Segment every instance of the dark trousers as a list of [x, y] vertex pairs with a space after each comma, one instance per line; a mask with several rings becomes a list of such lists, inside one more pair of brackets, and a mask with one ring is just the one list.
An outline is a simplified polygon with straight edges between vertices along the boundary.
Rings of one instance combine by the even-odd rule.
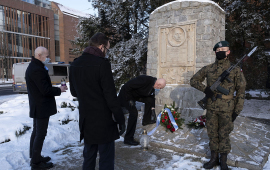
[[40, 162], [41, 154], [42, 149], [44, 140], [47, 133], [48, 124], [49, 122], [49, 118], [41, 119], [34, 118], [33, 121], [33, 129], [30, 141], [30, 158], [32, 158], [32, 163], [36, 163], [35, 164]]
[[[133, 140], [133, 138], [135, 133], [136, 127], [137, 122], [138, 112], [136, 108], [137, 107], [129, 107], [129, 106], [128, 102], [123, 103], [125, 104], [121, 104], [129, 111], [129, 115], [127, 128], [125, 138], [125, 140]], [[146, 97], [138, 99], [137, 101], [145, 103], [145, 108], [142, 122], [144, 122], [146, 123], [151, 121], [152, 108], [156, 107], [155, 106], [155, 98], [151, 96], [147, 97]]]
[[114, 170], [115, 149], [115, 143], [114, 141], [109, 143], [103, 144], [84, 144], [84, 148], [83, 155], [84, 159], [83, 166], [83, 170], [95, 170], [96, 162], [97, 152], [99, 152], [100, 159], [99, 160], [99, 170]]

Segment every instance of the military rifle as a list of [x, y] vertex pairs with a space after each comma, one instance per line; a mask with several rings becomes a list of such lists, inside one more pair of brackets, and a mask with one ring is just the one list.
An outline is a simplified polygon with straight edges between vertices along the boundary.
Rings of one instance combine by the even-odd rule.
[[[228, 77], [231, 71], [238, 65], [246, 60], [257, 50], [257, 46], [256, 45], [246, 56], [246, 54], [234, 65], [233, 65], [226, 70], [220, 75], [216, 81], [210, 88], [213, 92], [215, 91], [219, 91], [221, 93], [225, 95], [228, 95], [230, 91], [220, 86], [221, 83], [225, 80], [229, 81], [227, 82], [233, 82]], [[203, 99], [198, 102], [198, 103], [203, 109], [204, 111], [206, 108], [206, 106], [208, 98], [205, 96]], [[212, 101], [216, 101], [216, 97], [214, 96], [211, 97]]]

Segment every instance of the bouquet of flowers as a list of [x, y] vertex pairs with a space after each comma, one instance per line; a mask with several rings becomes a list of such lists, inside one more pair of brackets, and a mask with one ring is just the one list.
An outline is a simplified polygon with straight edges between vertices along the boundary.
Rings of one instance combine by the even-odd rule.
[[203, 115], [201, 116], [200, 116], [193, 121], [190, 121], [187, 125], [190, 127], [195, 127], [195, 129], [206, 127], [205, 123], [206, 121], [206, 117], [207, 116]]
[[182, 129], [181, 127], [184, 121], [184, 119], [180, 118], [181, 113], [178, 113], [177, 110], [179, 108], [175, 108], [175, 102], [173, 102], [173, 104], [168, 106], [165, 104], [164, 108], [162, 111], [161, 115], [160, 124], [166, 128], [166, 130], [171, 130], [169, 131], [174, 132], [175, 130], [174, 126], [173, 126], [169, 117], [169, 114], [165, 108], [168, 108], [170, 110], [173, 117], [175, 121], [178, 126], [178, 127]]

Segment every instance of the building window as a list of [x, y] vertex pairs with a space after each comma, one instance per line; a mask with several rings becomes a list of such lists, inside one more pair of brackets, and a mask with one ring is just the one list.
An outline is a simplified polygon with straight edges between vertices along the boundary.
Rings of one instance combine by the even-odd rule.
[[55, 60], [56, 62], [60, 62], [60, 56], [55, 56]]

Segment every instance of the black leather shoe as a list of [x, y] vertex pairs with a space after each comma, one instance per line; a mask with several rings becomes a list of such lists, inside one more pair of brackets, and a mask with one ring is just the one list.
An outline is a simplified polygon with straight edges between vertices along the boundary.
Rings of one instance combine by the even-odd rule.
[[[45, 157], [41, 156], [41, 160], [40, 161], [45, 163], [50, 161], [51, 159], [49, 156]], [[30, 165], [32, 165], [32, 159], [30, 162]]]
[[142, 122], [142, 125], [145, 126], [151, 124], [155, 124], [156, 122], [156, 120], [153, 120], [149, 122]]
[[124, 140], [124, 144], [130, 145], [134, 145], [135, 146], [140, 144], [140, 143], [134, 140]]
[[45, 162], [49, 162], [51, 159], [49, 156], [45, 157], [42, 156], [41, 161], [47, 163]]
[[39, 162], [41, 163], [37, 164], [32, 163], [31, 166], [31, 170], [40, 170], [49, 169], [53, 167], [53, 163], [49, 162], [45, 163], [46, 162]]

